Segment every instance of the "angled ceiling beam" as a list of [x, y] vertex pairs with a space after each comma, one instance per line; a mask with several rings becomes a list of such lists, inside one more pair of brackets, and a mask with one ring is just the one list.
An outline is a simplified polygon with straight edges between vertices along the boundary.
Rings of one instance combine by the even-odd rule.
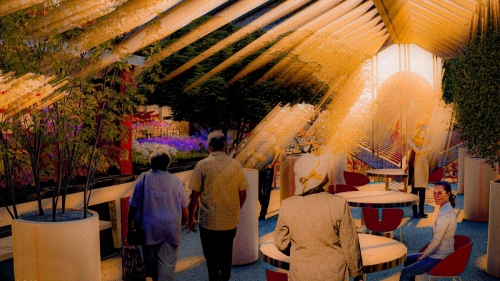
[[458, 24], [454, 22], [450, 21], [442, 15], [441, 14], [434, 11], [428, 10], [418, 5], [411, 2], [410, 5], [413, 17], [414, 16], [419, 16], [419, 14], [428, 17], [430, 21], [431, 20], [443, 25], [445, 25], [456, 32], [463, 32], [465, 26], [461, 24]]
[[373, 0], [373, 2], [379, 14], [386, 26], [387, 30], [391, 37], [392, 41], [396, 43], [400, 43], [400, 40], [396, 31], [388, 15], [388, 11], [386, 9], [382, 0]]
[[413, 4], [417, 5], [429, 11], [431, 11], [437, 13], [450, 21], [455, 23], [459, 25], [466, 25], [470, 23], [470, 17], [469, 19], [465, 19], [455, 14], [441, 6], [428, 1], [428, 0], [423, 1], [421, 0], [413, 0]]
[[436, 46], [429, 43], [428, 41], [417, 38], [414, 43], [414, 44], [431, 53], [441, 58], [447, 58], [454, 57], [458, 54], [456, 52], [452, 52], [446, 51], [437, 47]]
[[377, 25], [373, 25], [369, 22], [356, 31], [341, 38], [339, 39], [344, 43], [349, 46], [353, 46], [358, 43], [373, 35], [382, 30], [385, 26], [383, 22], [381, 22]]
[[450, 1], [436, 0], [428, 0], [431, 2], [437, 5], [442, 7], [443, 9], [447, 10], [460, 17], [469, 22], [471, 22], [470, 21], [475, 10], [475, 7], [473, 10], [469, 10], [460, 5], [457, 4]]
[[255, 52], [276, 41], [277, 37], [290, 31], [293, 31], [306, 24], [318, 18], [323, 14], [339, 4], [342, 0], [336, 0], [332, 1], [317, 1], [274, 27], [270, 30], [240, 50], [195, 81], [185, 89], [187, 90], [196, 86], [207, 80], [231, 66], [254, 53]]
[[381, 25], [378, 31], [383, 28], [383, 21], [382, 23], [380, 17], [375, 17], [370, 21], [364, 24], [360, 27], [346, 35], [342, 37], [341, 36], [341, 41], [346, 42], [348, 42], [355, 39], [356, 38], [361, 36], [377, 25]]
[[2, 2], [0, 6], [0, 17], [13, 13], [17, 11], [31, 7], [42, 3], [46, 1], [47, 0], [7, 0]]
[[427, 46], [433, 46], [433, 49], [437, 49], [444, 53], [446, 53], [453, 56], [459, 53], [459, 48], [453, 47], [448, 46], [442, 43], [435, 40], [436, 35], [434, 35], [424, 34], [418, 31], [415, 31], [415, 41], [413, 42], [421, 42], [419, 43], [427, 42]]
[[440, 29], [424, 24], [415, 23], [415, 32], [419, 32], [423, 34], [427, 34], [437, 36], [434, 38], [439, 38], [439, 40], [434, 39], [434, 41], [439, 42], [440, 42], [453, 48], [458, 48], [462, 49], [466, 46], [466, 41], [464, 42], [463, 40], [459, 40], [451, 34], [444, 32]]
[[158, 53], [154, 54], [147, 58], [147, 59], [143, 66], [136, 68], [133, 75], [138, 75], [144, 70], [159, 62], [165, 58], [180, 50], [217, 29], [240, 17], [249, 11], [254, 9], [266, 3], [269, 0], [240, 0], [218, 12], [214, 17], [174, 42], [167, 46]]
[[457, 5], [465, 8], [468, 10], [473, 12], [476, 11], [477, 4], [477, 0], [449, 0]]
[[362, 1], [358, 0], [354, 1], [345, 1], [306, 24], [301, 27], [291, 34], [279, 41], [236, 74], [229, 82], [230, 83], [240, 79], [245, 76], [270, 62], [285, 52], [288, 52], [292, 50], [296, 53], [301, 53], [301, 48], [309, 45], [308, 42], [317, 40], [317, 36], [322, 36], [340, 31], [344, 27], [348, 26], [353, 22], [364, 18], [368, 9], [374, 6], [369, 1], [357, 6]]
[[209, 57], [233, 43], [244, 37], [246, 34], [251, 33], [260, 28], [263, 28], [281, 18], [286, 17], [286, 15], [290, 14], [308, 2], [310, 0], [297, 0], [295, 1], [287, 1], [274, 8], [270, 11], [259, 17], [229, 36], [223, 39], [211, 47], [184, 64], [163, 78], [162, 82], [168, 81]]

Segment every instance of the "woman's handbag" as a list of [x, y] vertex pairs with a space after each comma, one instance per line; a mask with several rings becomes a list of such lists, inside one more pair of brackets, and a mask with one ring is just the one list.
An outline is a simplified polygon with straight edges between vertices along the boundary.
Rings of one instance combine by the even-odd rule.
[[129, 246], [124, 244], [122, 251], [122, 281], [146, 281], [146, 275], [144, 261], [143, 261], [140, 249], [133, 245]]
[[145, 232], [143, 227], [142, 226], [143, 204], [144, 197], [145, 181], [146, 175], [144, 175], [142, 183], [142, 193], [140, 205], [141, 222], [139, 223], [135, 229], [128, 229], [127, 236], [126, 240], [128, 244], [133, 245], [141, 245], [144, 243], [145, 239]]

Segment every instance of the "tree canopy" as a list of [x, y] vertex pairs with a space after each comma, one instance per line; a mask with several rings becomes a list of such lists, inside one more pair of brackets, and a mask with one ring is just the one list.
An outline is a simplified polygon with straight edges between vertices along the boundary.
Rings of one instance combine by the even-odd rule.
[[[327, 88], [320, 83], [303, 83], [299, 81], [284, 81], [277, 76], [257, 84], [256, 81], [274, 65], [278, 60], [231, 84], [227, 83], [236, 73], [268, 48], [269, 46], [252, 55], [213, 77], [197, 87], [187, 90], [186, 87], [264, 33], [265, 31], [259, 30], [248, 35], [200, 63], [173, 79], [163, 83], [159, 83], [160, 79], [202, 52], [239, 29], [235, 24], [229, 23], [199, 40], [161, 61], [161, 63], [151, 68], [144, 77], [157, 81], [153, 91], [145, 94], [149, 104], [167, 105], [172, 108], [174, 121], [188, 121], [205, 128], [238, 129], [244, 124], [255, 124], [261, 121], [271, 109], [280, 103], [283, 104], [304, 102], [314, 104], [318, 102]], [[210, 17], [205, 17], [174, 33], [170, 38], [160, 43], [160, 48], [166, 46], [208, 19]]]

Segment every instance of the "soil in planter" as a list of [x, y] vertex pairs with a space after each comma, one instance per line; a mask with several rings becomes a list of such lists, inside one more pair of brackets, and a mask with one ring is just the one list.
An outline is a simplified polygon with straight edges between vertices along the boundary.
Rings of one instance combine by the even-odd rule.
[[[52, 212], [49, 210], [45, 210], [44, 215], [39, 215], [38, 211], [34, 212], [25, 213], [20, 215], [19, 218], [27, 221], [40, 222], [52, 222]], [[66, 210], [64, 214], [58, 211], [56, 215], [56, 222], [72, 221], [84, 219], [82, 211], [74, 210]], [[88, 217], [90, 217], [93, 215], [91, 213], [87, 213]]]

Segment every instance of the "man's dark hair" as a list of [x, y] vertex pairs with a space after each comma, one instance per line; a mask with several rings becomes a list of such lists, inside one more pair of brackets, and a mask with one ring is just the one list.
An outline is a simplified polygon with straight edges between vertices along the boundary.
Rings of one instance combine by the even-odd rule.
[[167, 171], [168, 168], [171, 162], [171, 158], [169, 154], [165, 152], [161, 152], [157, 153], [153, 153], [150, 158], [150, 162], [152, 170], [158, 170]]

